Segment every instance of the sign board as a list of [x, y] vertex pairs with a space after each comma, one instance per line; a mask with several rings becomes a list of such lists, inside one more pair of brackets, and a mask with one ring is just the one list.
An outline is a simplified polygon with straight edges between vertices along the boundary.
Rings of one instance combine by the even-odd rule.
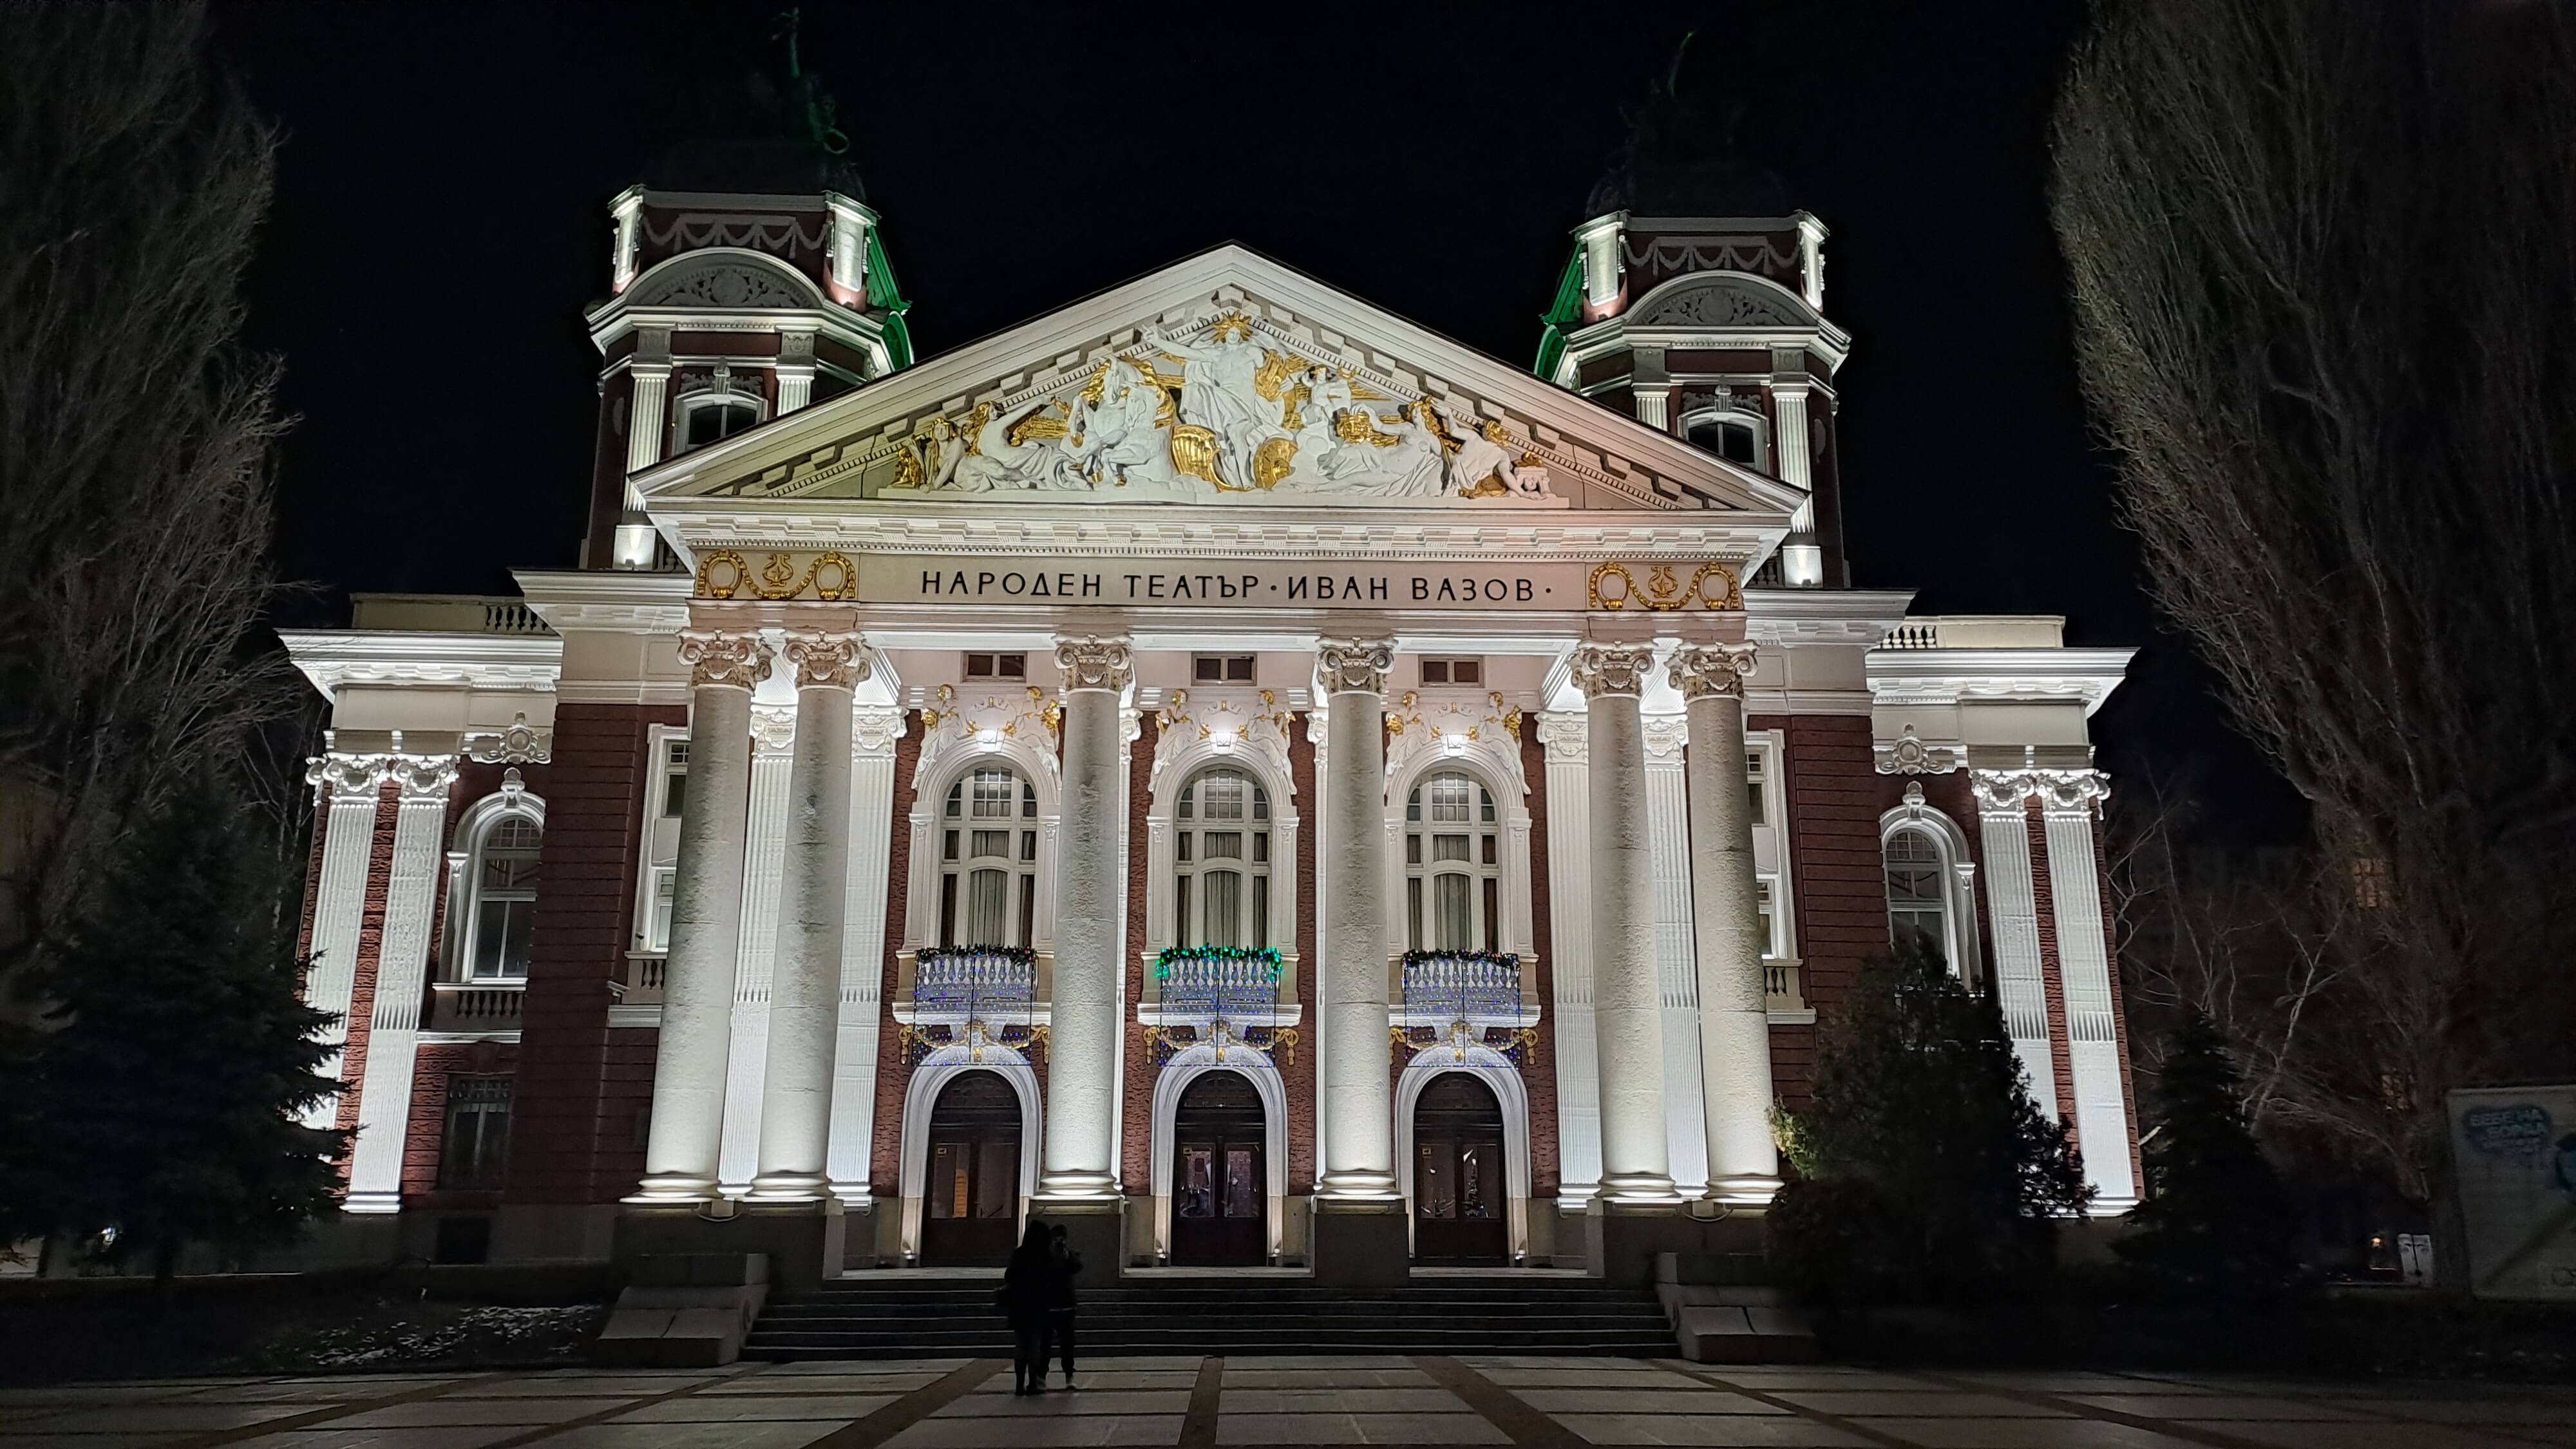
[[2471, 1288], [2480, 1297], [2576, 1302], [2576, 1084], [2543, 1087], [2462, 1089], [2450, 1092], [2447, 1104], [2457, 1176], [2467, 1226]]

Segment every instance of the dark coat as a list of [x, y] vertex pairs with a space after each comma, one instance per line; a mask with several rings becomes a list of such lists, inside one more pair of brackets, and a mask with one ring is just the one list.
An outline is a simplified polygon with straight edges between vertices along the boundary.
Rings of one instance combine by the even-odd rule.
[[1054, 1257], [1047, 1249], [1024, 1244], [1012, 1252], [996, 1299], [1005, 1316], [1015, 1328], [1042, 1322], [1045, 1314], [1054, 1305], [1055, 1285], [1060, 1276]]
[[1082, 1270], [1082, 1260], [1079, 1254], [1060, 1247], [1053, 1254], [1048, 1308], [1055, 1311], [1070, 1312], [1078, 1306], [1074, 1279]]

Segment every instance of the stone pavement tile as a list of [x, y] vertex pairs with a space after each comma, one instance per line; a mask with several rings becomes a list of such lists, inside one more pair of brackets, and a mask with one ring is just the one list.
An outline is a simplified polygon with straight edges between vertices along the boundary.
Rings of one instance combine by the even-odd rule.
[[544, 1449], [797, 1449], [839, 1429], [838, 1423], [826, 1420], [672, 1424], [595, 1424], [578, 1427], [539, 1441]]
[[1505, 1432], [1479, 1415], [1471, 1412], [1450, 1413], [1356, 1413], [1349, 1416], [1364, 1444], [1507, 1444], [1513, 1442]]
[[1190, 1393], [1186, 1390], [1063, 1390], [1057, 1387], [1042, 1395], [1016, 1396], [1009, 1393], [1006, 1379], [1002, 1394], [968, 1394], [949, 1404], [932, 1417], [956, 1419], [981, 1416], [1050, 1417], [1109, 1415], [1186, 1414]]
[[461, 1425], [416, 1427], [353, 1428], [335, 1425], [299, 1430], [281, 1431], [238, 1442], [232, 1449], [479, 1449], [526, 1432], [525, 1427], [501, 1425]]
[[1669, 1372], [1654, 1369], [1512, 1368], [1497, 1367], [1480, 1372], [1492, 1382], [1508, 1387], [1602, 1388], [1607, 1389], [1661, 1387], [1672, 1387], [1673, 1379]]
[[[1197, 1380], [1197, 1369], [1095, 1369], [1085, 1365], [1077, 1376], [1084, 1393], [1096, 1389], [1191, 1389]], [[1007, 1391], [1007, 1377], [997, 1375]]]
[[29, 1407], [52, 1407], [68, 1404], [98, 1405], [153, 1401], [181, 1396], [189, 1392], [186, 1385], [104, 1383], [0, 1389], [0, 1408]]
[[1924, 1392], [1929, 1388], [1921, 1379], [1844, 1369], [1825, 1375], [1810, 1369], [1793, 1367], [1705, 1364], [1693, 1368], [1747, 1388], [1776, 1393], [1798, 1391]]
[[31, 1429], [24, 1433], [11, 1433], [0, 1441], [8, 1449], [152, 1449], [156, 1446], [177, 1444], [195, 1436], [182, 1433], [80, 1433], [58, 1434]]
[[[1085, 1374], [1094, 1370], [1165, 1370], [1184, 1369], [1194, 1371], [1206, 1356], [1194, 1354], [1190, 1355], [1147, 1355], [1087, 1357], [1080, 1360]], [[1315, 1365], [1319, 1360], [1310, 1357], [1278, 1359], [1284, 1363]]]
[[1864, 1421], [1869, 1428], [1896, 1435], [1928, 1449], [2187, 1449], [2198, 1441], [2108, 1422], [2082, 1419], [1874, 1418]]
[[1226, 1386], [1221, 1401], [1222, 1412], [1269, 1413], [1329, 1412], [1356, 1413], [1468, 1413], [1467, 1406], [1446, 1388], [1241, 1388]]
[[1730, 1415], [1649, 1415], [1576, 1413], [1556, 1416], [1558, 1422], [1591, 1444], [1717, 1446], [1721, 1449], [1733, 1449], [1737, 1446], [1829, 1446], [1870, 1446], [1873, 1441], [1803, 1418]]
[[1303, 1445], [1365, 1443], [1351, 1415], [1327, 1413], [1305, 1414], [1226, 1413], [1220, 1415], [1217, 1427], [1217, 1442], [1222, 1445], [1290, 1444]]
[[1947, 1376], [1978, 1384], [2021, 1391], [2064, 1394], [2171, 1393], [2197, 1391], [2184, 1386], [2163, 1384], [2114, 1374], [2064, 1371], [2060, 1372], [1962, 1372]]
[[1177, 1443], [1182, 1423], [1181, 1416], [1094, 1416], [1051, 1420], [1016, 1419], [1006, 1424], [932, 1418], [916, 1424], [889, 1440], [886, 1449], [1057, 1449], [1081, 1449], [1085, 1446], [1169, 1446]]
[[805, 1360], [777, 1363], [762, 1371], [762, 1377], [792, 1377], [802, 1375], [838, 1375], [856, 1373], [922, 1373], [937, 1377], [964, 1366], [970, 1360], [963, 1358], [880, 1360]]
[[1237, 1368], [1238, 1360], [1226, 1360], [1222, 1381], [1226, 1393], [1242, 1388], [1434, 1387], [1436, 1382], [1416, 1367], [1348, 1370]]
[[307, 1411], [294, 1404], [192, 1404], [184, 1403], [138, 1403], [79, 1410], [42, 1421], [41, 1428], [48, 1433], [71, 1433], [208, 1431], [246, 1427]]
[[1229, 1369], [1235, 1367], [1336, 1372], [1349, 1369], [1400, 1369], [1413, 1367], [1408, 1357], [1393, 1355], [1358, 1355], [1325, 1357], [1286, 1355], [1228, 1355], [1226, 1361]]
[[612, 1424], [676, 1423], [707, 1423], [766, 1420], [828, 1420], [844, 1423], [863, 1417], [893, 1401], [894, 1395], [817, 1395], [763, 1397], [735, 1396], [716, 1398], [704, 1395], [687, 1396], [641, 1407], [606, 1420]]
[[404, 1387], [479, 1378], [498, 1378], [498, 1374], [481, 1374], [450, 1371], [441, 1373], [332, 1374], [304, 1375], [272, 1380], [277, 1383], [358, 1386], [367, 1386], [364, 1391], [351, 1394], [352, 1398], [371, 1397], [401, 1391]]
[[2495, 1398], [2454, 1399], [2448, 1398], [2335, 1398], [2335, 1406], [2365, 1413], [2445, 1424], [2552, 1425], [2576, 1425], [2576, 1403]]
[[1795, 1389], [1771, 1391], [1779, 1398], [1804, 1407], [1851, 1418], [1878, 1416], [1989, 1418], [2030, 1417], [2067, 1417], [2061, 1411], [1994, 1396], [1917, 1386], [1910, 1391], [1854, 1391]]
[[1515, 1389], [1515, 1395], [1533, 1408], [1550, 1415], [1565, 1412], [1608, 1414], [1631, 1416], [1659, 1414], [1732, 1415], [1776, 1415], [1788, 1412], [1755, 1399], [1709, 1386], [1675, 1387], [1668, 1378], [1660, 1387], [1649, 1389]]
[[516, 1379], [456, 1390], [452, 1398], [582, 1397], [603, 1398], [625, 1397], [642, 1398], [718, 1381], [718, 1375], [653, 1373], [603, 1374], [596, 1371], [577, 1377]]
[[365, 1410], [323, 1423], [320, 1427], [394, 1428], [399, 1427], [499, 1425], [527, 1426], [557, 1423], [599, 1412], [606, 1404], [595, 1399], [497, 1399], [467, 1400], [439, 1397]]
[[2210, 1420], [2356, 1420], [2363, 1415], [2312, 1400], [2258, 1397], [2232, 1393], [2196, 1395], [2162, 1394], [2086, 1394], [2065, 1395], [2072, 1402], [2148, 1418]]
[[2388, 1423], [2180, 1420], [2239, 1439], [2291, 1449], [2503, 1449], [2518, 1443], [2529, 1449], [2529, 1441], [2504, 1438], [2461, 1427]]
[[789, 1377], [772, 1373], [754, 1374], [720, 1383], [700, 1392], [699, 1397], [770, 1396], [802, 1394], [846, 1395], [859, 1393], [897, 1395], [935, 1382], [940, 1375], [926, 1373], [874, 1374], [853, 1372], [827, 1375], [818, 1374]]
[[423, 1386], [419, 1384], [350, 1383], [341, 1381], [234, 1384], [185, 1395], [186, 1403], [287, 1403], [311, 1406], [378, 1398]]

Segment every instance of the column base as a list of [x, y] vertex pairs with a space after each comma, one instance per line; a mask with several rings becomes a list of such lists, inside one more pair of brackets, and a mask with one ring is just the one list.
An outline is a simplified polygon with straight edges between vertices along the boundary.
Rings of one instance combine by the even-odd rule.
[[352, 1192], [345, 1197], [340, 1209], [344, 1214], [359, 1215], [380, 1215], [397, 1213], [400, 1209], [400, 1192]]
[[1117, 1202], [1123, 1197], [1119, 1181], [1114, 1175], [1103, 1173], [1073, 1173], [1051, 1174], [1041, 1173], [1036, 1191], [1032, 1196], [1033, 1202]]
[[635, 1206], [701, 1204], [715, 1201], [720, 1197], [718, 1181], [712, 1176], [664, 1174], [649, 1175], [641, 1180], [635, 1193], [620, 1199], [621, 1203]]
[[754, 1203], [808, 1203], [833, 1198], [828, 1178], [822, 1174], [785, 1173], [756, 1176], [749, 1185], [746, 1201]]
[[1319, 1202], [1328, 1199], [1343, 1201], [1377, 1201], [1402, 1196], [1398, 1178], [1390, 1171], [1346, 1171], [1338, 1173], [1328, 1172], [1317, 1181], [1315, 1195]]
[[1712, 1179], [1703, 1200], [1738, 1208], [1763, 1208], [1769, 1205], [1784, 1185], [1778, 1176], [1763, 1174], [1743, 1174]]
[[1028, 1215], [1031, 1222], [1064, 1229], [1068, 1249], [1082, 1258], [1083, 1270], [1076, 1288], [1113, 1282], [1120, 1274], [1124, 1259], [1124, 1200], [1116, 1199], [1033, 1201]]
[[845, 1221], [839, 1200], [827, 1198], [817, 1202], [757, 1204], [746, 1203], [724, 1217], [706, 1217], [687, 1205], [630, 1205], [619, 1217], [612, 1256], [621, 1265], [646, 1255], [695, 1254], [759, 1254], [770, 1262], [769, 1279], [782, 1292], [808, 1292], [842, 1271], [845, 1257]]
[[1354, 1199], [1317, 1197], [1312, 1206], [1310, 1261], [1315, 1281], [1320, 1285], [1377, 1287], [1402, 1285], [1410, 1279], [1409, 1215], [1404, 1199]]
[[1596, 1200], [1618, 1203], [1667, 1205], [1677, 1204], [1683, 1200], [1674, 1181], [1668, 1174], [1644, 1174], [1605, 1175], [1598, 1186]]

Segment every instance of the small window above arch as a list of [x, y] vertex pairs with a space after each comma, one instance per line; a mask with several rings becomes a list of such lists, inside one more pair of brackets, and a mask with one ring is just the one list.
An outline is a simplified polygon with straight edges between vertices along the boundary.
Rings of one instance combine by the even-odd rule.
[[1682, 417], [1678, 430], [1685, 440], [1705, 451], [1744, 466], [1766, 471], [1770, 469], [1768, 422], [1757, 413], [1739, 408], [1696, 409]]

